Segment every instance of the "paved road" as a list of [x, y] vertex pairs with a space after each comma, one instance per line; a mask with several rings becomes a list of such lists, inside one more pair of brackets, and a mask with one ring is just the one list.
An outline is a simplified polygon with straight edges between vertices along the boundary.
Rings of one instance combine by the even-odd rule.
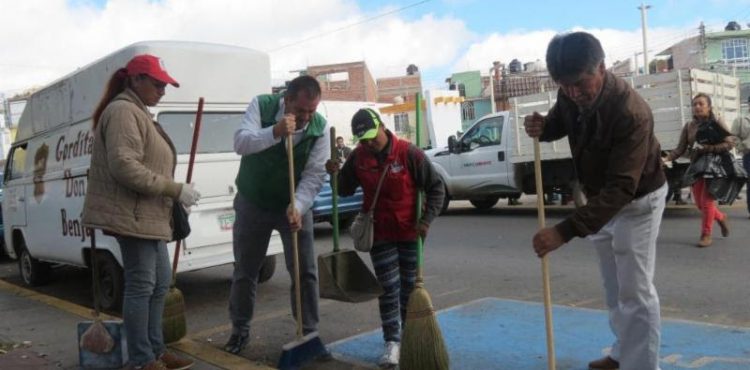
[[[466, 202], [453, 202], [448, 212], [434, 223], [426, 245], [426, 285], [438, 310], [486, 297], [494, 297], [535, 302], [542, 302], [540, 262], [531, 252], [530, 239], [537, 226], [536, 214], [531, 197], [520, 207], [497, 206], [491, 210], [479, 212]], [[700, 249], [693, 247], [699, 236], [700, 214], [692, 207], [667, 208], [659, 241], [656, 280], [661, 299], [663, 316], [733, 326], [750, 327], [750, 286], [747, 282], [750, 275], [750, 224], [743, 206], [738, 204], [728, 210], [733, 234], [728, 238], [717, 237], [712, 248]], [[185, 293], [191, 345], [181, 349], [209, 352], [226, 341], [228, 335], [227, 308], [230, 268], [225, 266], [179, 275], [178, 287]], [[16, 302], [21, 299], [15, 294], [12, 305], [0, 294], [0, 340], [44, 342], [44, 350], [61, 368], [76, 368], [74, 317], [60, 318], [56, 310], [36, 302]], [[281, 346], [294, 336], [294, 326], [289, 310], [289, 279], [279, 258], [275, 277], [260, 287], [251, 345], [241, 356], [262, 363], [273, 365], [277, 359]], [[561, 305], [599, 309], [604, 307], [595, 253], [586, 240], [577, 240], [552, 254], [550, 259], [553, 303]], [[321, 337], [328, 343], [379, 328], [376, 302], [352, 304], [321, 300]], [[89, 305], [90, 290], [87, 271], [62, 267], [55, 271], [56, 281], [36, 291], [82, 305]], [[323, 223], [316, 226], [316, 249], [323, 254], [331, 249], [331, 228]], [[18, 283], [15, 263], [3, 259], [0, 263], [0, 277], [11, 283]], [[557, 206], [548, 210], [548, 225], [561, 220], [571, 209]], [[318, 364], [319, 368], [357, 368], [348, 365]], [[216, 368], [202, 362], [198, 368]]]

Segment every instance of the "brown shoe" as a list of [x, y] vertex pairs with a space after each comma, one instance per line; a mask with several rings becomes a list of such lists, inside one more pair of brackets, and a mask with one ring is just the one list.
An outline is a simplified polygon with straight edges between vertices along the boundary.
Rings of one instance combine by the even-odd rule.
[[728, 237], [730, 233], [729, 225], [725, 215], [725, 219], [721, 220], [716, 219], [720, 227], [722, 236], [724, 237]]
[[610, 357], [606, 355], [605, 357], [592, 361], [588, 364], [589, 370], [619, 370], [619, 363]]
[[710, 235], [703, 235], [699, 241], [697, 245], [699, 248], [703, 248], [708, 247], [712, 245], [712, 239]]
[[194, 361], [189, 359], [178, 356], [176, 354], [167, 351], [160, 356], [159, 360], [165, 364], [167, 370], [185, 370], [190, 368], [194, 365]]

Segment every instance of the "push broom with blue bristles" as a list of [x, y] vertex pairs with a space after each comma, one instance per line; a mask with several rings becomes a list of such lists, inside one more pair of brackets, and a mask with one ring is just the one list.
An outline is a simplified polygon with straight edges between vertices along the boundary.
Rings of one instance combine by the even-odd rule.
[[[302, 302], [300, 280], [299, 258], [298, 245], [298, 236], [297, 231], [292, 231], [292, 236], [295, 288], [296, 302], [295, 306], [296, 310], [296, 339], [293, 341], [284, 345], [282, 354], [279, 360], [278, 368], [282, 370], [295, 370], [300, 368], [304, 364], [328, 353], [320, 339], [317, 331], [303, 335], [302, 320]], [[290, 205], [291, 209], [295, 209], [295, 195], [293, 139], [291, 135], [286, 137], [287, 143], [287, 153], [289, 165], [289, 179]]]

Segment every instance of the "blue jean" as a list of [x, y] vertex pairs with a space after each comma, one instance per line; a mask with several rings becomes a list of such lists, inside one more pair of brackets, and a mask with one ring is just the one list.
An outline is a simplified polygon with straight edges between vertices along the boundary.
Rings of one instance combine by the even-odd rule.
[[154, 360], [165, 351], [162, 328], [162, 318], [165, 302], [165, 297], [168, 291], [171, 280], [171, 269], [167, 247], [165, 241], [143, 239], [131, 237], [118, 237], [123, 262], [125, 283], [123, 309], [123, 318], [127, 341], [129, 360], [131, 365], [142, 366]]
[[748, 213], [750, 213], [750, 152], [744, 154], [742, 158], [743, 160], [743, 166], [745, 170], [748, 175], [748, 181], [746, 185], [745, 184], [746, 190], [746, 201]]
[[[265, 258], [271, 236], [274, 229], [279, 231], [283, 243], [286, 267], [291, 279], [291, 298], [292, 312], [296, 320], [296, 296], [295, 292], [292, 237], [285, 209], [277, 210], [265, 210], [258, 207], [238, 193], [234, 199], [235, 221], [233, 228], [233, 249], [235, 261], [232, 283], [230, 291], [229, 313], [232, 324], [232, 334], [245, 335], [249, 333], [255, 306], [259, 272]], [[312, 211], [308, 211], [302, 217], [302, 229], [298, 231], [298, 243], [300, 271], [300, 284], [302, 300], [302, 325], [304, 335], [317, 330], [319, 319], [317, 264], [315, 259]]]

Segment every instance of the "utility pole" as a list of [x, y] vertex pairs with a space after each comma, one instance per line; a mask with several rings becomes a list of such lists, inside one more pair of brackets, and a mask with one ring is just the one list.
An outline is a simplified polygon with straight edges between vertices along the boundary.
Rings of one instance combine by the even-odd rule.
[[706, 33], [705, 26], [703, 22], [701, 22], [699, 28], [699, 32], [700, 54], [700, 58], [701, 68], [707, 68], [706, 63], [706, 37], [705, 39]]
[[649, 67], [647, 49], [647, 28], [646, 13], [647, 9], [652, 7], [649, 5], [645, 5], [643, 2], [638, 8], [641, 12], [642, 33], [643, 41], [643, 46], [644, 68], [644, 74], [649, 74]]
[[495, 95], [494, 92], [494, 76], [496, 69], [497, 68], [493, 66], [489, 71], [489, 81], [490, 97], [491, 113], [496, 113]]

